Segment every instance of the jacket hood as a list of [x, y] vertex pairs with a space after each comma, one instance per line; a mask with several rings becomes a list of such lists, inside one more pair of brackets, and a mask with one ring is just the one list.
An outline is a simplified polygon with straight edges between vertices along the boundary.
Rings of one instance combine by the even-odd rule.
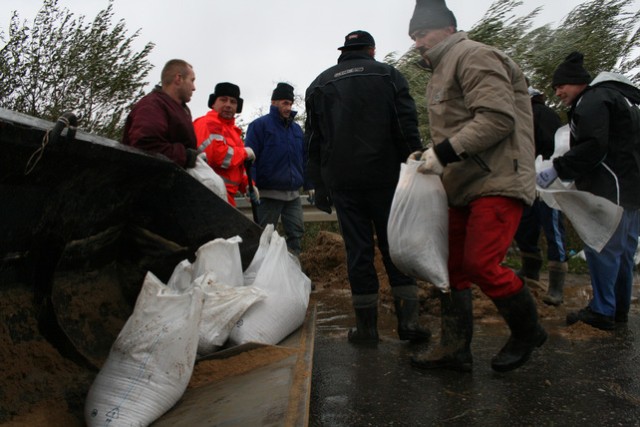
[[633, 82], [623, 75], [617, 73], [607, 72], [601, 72], [590, 84], [591, 87], [597, 87], [597, 86], [610, 88], [618, 91], [624, 96], [636, 104], [640, 104], [640, 89], [635, 86]]

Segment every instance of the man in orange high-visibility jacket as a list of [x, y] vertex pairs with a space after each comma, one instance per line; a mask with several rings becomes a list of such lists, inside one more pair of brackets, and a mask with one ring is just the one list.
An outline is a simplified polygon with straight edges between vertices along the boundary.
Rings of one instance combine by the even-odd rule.
[[242, 132], [240, 128], [235, 125], [235, 114], [242, 111], [243, 100], [240, 96], [240, 90], [238, 86], [227, 82], [216, 84], [215, 91], [209, 97], [208, 105], [211, 110], [205, 115], [196, 119], [194, 123], [194, 127], [199, 151], [206, 153], [207, 161], [217, 174], [223, 178], [227, 191], [228, 200], [231, 205], [235, 206], [234, 196], [239, 192], [243, 194], [247, 193], [248, 181], [244, 165], [246, 160], [253, 161], [255, 156], [251, 148], [245, 147], [241, 137]]

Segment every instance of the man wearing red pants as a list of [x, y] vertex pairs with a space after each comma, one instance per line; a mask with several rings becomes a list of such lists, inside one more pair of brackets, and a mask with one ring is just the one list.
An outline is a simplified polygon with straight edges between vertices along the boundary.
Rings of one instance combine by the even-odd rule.
[[426, 94], [433, 146], [423, 153], [414, 153], [411, 157], [424, 161], [418, 171], [441, 175], [449, 202], [449, 269], [451, 293], [442, 295], [442, 324], [441, 347], [412, 357], [412, 365], [424, 369], [445, 368], [469, 372], [472, 368], [471, 342], [473, 325], [471, 284], [476, 284], [494, 303], [510, 328], [511, 337], [491, 362], [493, 369], [500, 372], [516, 369], [527, 361], [533, 350], [543, 344], [548, 336], [538, 321], [536, 305], [528, 289], [512, 270], [501, 265], [517, 229], [525, 205], [531, 205], [535, 195], [533, 124], [530, 100], [524, 75], [516, 64], [503, 53], [491, 47], [469, 40], [466, 33], [457, 31], [455, 18], [443, 0], [418, 0], [410, 24], [409, 33], [426, 64], [433, 72]]

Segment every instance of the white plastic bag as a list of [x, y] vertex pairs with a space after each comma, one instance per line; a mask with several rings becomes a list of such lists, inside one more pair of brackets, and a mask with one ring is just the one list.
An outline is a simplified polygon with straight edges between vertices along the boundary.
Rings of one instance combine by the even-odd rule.
[[194, 285], [201, 287], [204, 292], [205, 300], [203, 307], [199, 330], [198, 355], [205, 355], [215, 352], [226, 342], [232, 329], [248, 308], [258, 301], [262, 300], [267, 296], [264, 292], [253, 286], [232, 287], [216, 281], [215, 275], [208, 273], [195, 280]]
[[151, 273], [147, 275], [133, 311], [111, 348], [108, 358], [91, 386], [85, 402], [85, 420], [88, 426], [147, 426], [171, 408], [182, 396], [189, 382], [195, 361], [198, 342], [198, 328], [203, 302], [203, 293], [199, 287], [191, 287], [185, 292], [172, 291]]
[[195, 178], [219, 197], [228, 202], [226, 187], [222, 178], [218, 175], [214, 171], [207, 162], [205, 154], [202, 154], [197, 156], [195, 167], [186, 169], [188, 174]]
[[216, 275], [215, 281], [230, 286], [243, 286], [244, 283], [239, 245], [242, 241], [241, 237], [235, 236], [228, 239], [219, 238], [202, 245], [196, 252], [196, 259], [193, 265], [193, 278], [195, 279], [206, 273], [212, 273]]
[[444, 292], [449, 291], [448, 258], [448, 205], [447, 196], [440, 178], [436, 175], [418, 173], [417, 169], [421, 162], [409, 159], [406, 164], [402, 164], [400, 175], [392, 203], [387, 230], [391, 257], [396, 267], [409, 276], [431, 283]]
[[254, 342], [275, 345], [299, 327], [304, 321], [306, 314], [311, 288], [311, 281], [301, 270], [293, 255], [288, 252], [284, 238], [273, 232], [267, 252], [255, 277], [253, 286], [266, 292], [267, 298], [252, 305], [245, 313], [233, 329], [229, 337], [230, 344], [237, 345], [249, 342]]
[[[548, 188], [544, 189], [538, 186], [537, 187], [541, 199], [552, 208], [561, 210], [571, 223], [576, 232], [584, 243], [598, 252], [604, 247], [616, 230], [622, 217], [623, 208], [606, 199], [585, 191], [577, 190], [572, 182], [566, 182], [556, 179]], [[555, 157], [561, 156], [569, 150], [569, 141], [570, 135], [569, 126], [566, 125], [558, 129], [555, 135], [555, 142], [556, 146], [553, 156], [548, 160], [543, 160], [540, 155], [536, 160], [536, 173], [554, 165], [552, 162]]]
[[272, 235], [274, 231], [274, 224], [267, 224], [261, 235], [258, 248], [251, 262], [243, 274], [245, 286], [252, 286], [257, 274], [268, 251]]

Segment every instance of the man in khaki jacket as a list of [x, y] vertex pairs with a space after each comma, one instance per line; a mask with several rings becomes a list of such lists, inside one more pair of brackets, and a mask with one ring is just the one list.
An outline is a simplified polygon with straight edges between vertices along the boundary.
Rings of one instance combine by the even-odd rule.
[[525, 77], [517, 65], [503, 53], [494, 48], [469, 40], [466, 33], [457, 31], [455, 17], [443, 0], [418, 0], [410, 24], [409, 33], [426, 64], [434, 72], [426, 91], [433, 146], [423, 153], [413, 153], [412, 157], [423, 161], [420, 172], [440, 174], [449, 200], [449, 269], [451, 294], [442, 294], [442, 348], [412, 357], [412, 365], [423, 369], [444, 368], [467, 372], [472, 369], [471, 343], [473, 324], [471, 284], [475, 283], [495, 304], [511, 330], [509, 341], [492, 360], [492, 369], [502, 372], [515, 369], [526, 362], [535, 348], [543, 345], [547, 335], [539, 322], [535, 302], [524, 283], [512, 270], [501, 265], [517, 229], [524, 206], [532, 203], [535, 193], [534, 149], [532, 112]]

